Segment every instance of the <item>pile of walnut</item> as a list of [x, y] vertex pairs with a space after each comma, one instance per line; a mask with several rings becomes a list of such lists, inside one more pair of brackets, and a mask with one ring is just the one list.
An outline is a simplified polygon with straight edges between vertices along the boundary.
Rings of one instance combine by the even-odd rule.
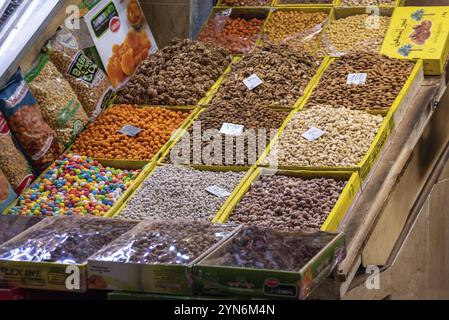
[[117, 102], [125, 104], [186, 106], [195, 105], [202, 99], [231, 62], [231, 57], [226, 50], [212, 45], [186, 39], [184, 40], [174, 40], [171, 45], [166, 47], [144, 60], [130, 80], [117, 94]]

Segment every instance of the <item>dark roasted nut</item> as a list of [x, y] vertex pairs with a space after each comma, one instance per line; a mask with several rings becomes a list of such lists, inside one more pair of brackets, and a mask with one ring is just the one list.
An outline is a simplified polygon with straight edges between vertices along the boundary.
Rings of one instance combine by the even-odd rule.
[[270, 227], [278, 229], [299, 230], [313, 231], [319, 230], [331, 211], [338, 199], [346, 184], [346, 181], [337, 181], [333, 179], [322, 178], [306, 179], [295, 177], [277, 175], [260, 176], [260, 179], [254, 182], [249, 190], [235, 208], [230, 217], [230, 221], [247, 225], [256, 225]]

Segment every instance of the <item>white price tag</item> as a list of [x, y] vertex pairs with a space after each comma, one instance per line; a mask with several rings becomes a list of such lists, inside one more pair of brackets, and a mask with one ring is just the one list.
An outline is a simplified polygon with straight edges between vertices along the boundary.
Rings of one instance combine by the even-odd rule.
[[243, 133], [244, 127], [243, 125], [228, 123], [223, 123], [222, 128], [221, 126], [220, 133], [227, 135], [238, 136], [239, 136]]
[[207, 189], [205, 190], [212, 194], [218, 197], [226, 197], [230, 196], [230, 193], [227, 191], [215, 185], [205, 188]]
[[252, 90], [263, 83], [263, 81], [255, 74], [254, 74], [249, 77], [243, 80], [244, 83], [249, 90]]
[[321, 136], [325, 134], [325, 132], [315, 127], [310, 127], [309, 130], [308, 130], [302, 134], [303, 135], [301, 136], [310, 141], [314, 141], [321, 137]]
[[362, 85], [366, 83], [367, 75], [366, 73], [350, 73], [352, 74], [348, 74], [347, 80], [347, 84], [350, 85]]
[[119, 130], [119, 134], [120, 133], [127, 135], [131, 137], [133, 137], [140, 133], [143, 130], [139, 128], [132, 125], [126, 125], [121, 129]]

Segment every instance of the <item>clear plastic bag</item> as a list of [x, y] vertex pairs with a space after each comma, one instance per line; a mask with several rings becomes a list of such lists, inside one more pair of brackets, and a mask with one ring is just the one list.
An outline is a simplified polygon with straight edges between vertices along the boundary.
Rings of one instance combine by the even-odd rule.
[[0, 112], [0, 168], [17, 194], [21, 194], [31, 183], [35, 179], [30, 165], [25, 157], [16, 146], [11, 135], [8, 125], [2, 114]]
[[32, 164], [36, 172], [40, 173], [54, 161], [58, 157], [60, 152], [55, 133], [43, 119], [40, 108], [35, 99], [28, 88], [19, 71], [18, 70], [4, 89], [0, 90], [0, 109], [6, 117], [10, 128], [25, 153]]
[[220, 0], [219, 5], [224, 6], [238, 7], [245, 6], [245, 7], [250, 6], [270, 6], [273, 2], [273, 0]]
[[0, 245], [11, 239], [41, 221], [43, 217], [16, 216], [13, 215], [0, 215]]
[[62, 217], [48, 218], [4, 244], [0, 248], [0, 259], [6, 260], [36, 262], [50, 262], [66, 264], [84, 263], [89, 257], [120, 236], [133, 228], [138, 222], [106, 218], [92, 217], [80, 217], [73, 216], [69, 217]]
[[173, 220], [162, 220], [151, 222], [143, 222], [130, 232], [115, 241], [92, 257], [91, 260], [109, 261], [125, 263], [156, 264], [167, 264], [186, 265], [191, 263], [222, 240], [228, 238], [236, 230], [237, 226], [232, 224], [213, 224], [209, 222], [194, 221], [179, 219]]
[[112, 95], [111, 85], [108, 78], [101, 68], [85, 55], [81, 49], [76, 37], [68, 29], [63, 26], [50, 41], [47, 47], [51, 60], [58, 69], [60, 73], [64, 75], [77, 95], [79, 100], [90, 119], [94, 120], [107, 105]]
[[311, 259], [335, 237], [335, 234], [320, 232], [307, 233], [305, 232], [293, 232], [274, 230], [270, 228], [252, 226], [247, 227], [240, 231], [224, 246], [200, 264], [209, 265], [263, 269], [291, 271], [296, 272], [306, 265]]
[[48, 58], [47, 54], [41, 54], [36, 64], [28, 73], [25, 78], [33, 95], [40, 106], [43, 117], [45, 121], [56, 133], [59, 145], [62, 150], [69, 146], [71, 143], [88, 122], [88, 117], [71, 87], [69, 83], [62, 75]]
[[231, 8], [223, 10], [217, 11], [205, 25], [198, 36], [198, 40], [205, 42], [209, 42], [223, 47], [234, 53], [240, 53], [247, 54], [253, 50], [261, 34], [264, 21], [265, 19], [240, 17], [233, 17]]

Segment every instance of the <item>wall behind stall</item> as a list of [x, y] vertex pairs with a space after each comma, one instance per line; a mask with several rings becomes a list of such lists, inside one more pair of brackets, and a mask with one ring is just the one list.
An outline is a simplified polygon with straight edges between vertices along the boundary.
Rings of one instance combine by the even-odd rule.
[[195, 38], [202, 24], [206, 20], [214, 2], [213, 0], [139, 0], [145, 15], [158, 44], [160, 48], [168, 44], [173, 37], [186, 38]]

